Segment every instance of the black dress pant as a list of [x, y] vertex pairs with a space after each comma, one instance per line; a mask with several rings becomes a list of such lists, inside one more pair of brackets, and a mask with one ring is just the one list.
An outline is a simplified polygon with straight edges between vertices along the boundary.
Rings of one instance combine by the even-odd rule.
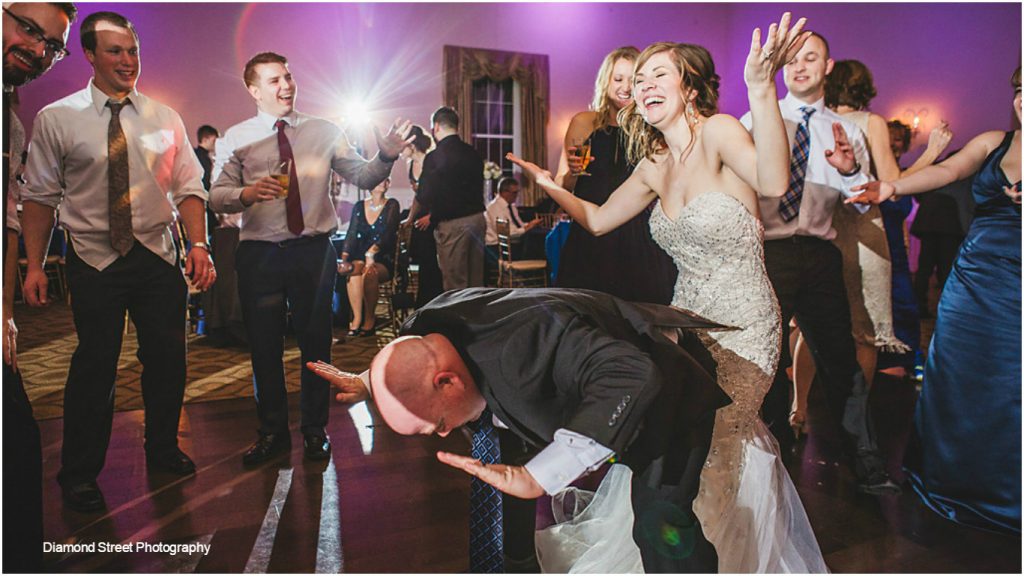
[[251, 352], [257, 409], [261, 434], [288, 434], [288, 411], [283, 358], [286, 316], [289, 312], [301, 354], [301, 390], [300, 394], [301, 430], [303, 434], [322, 434], [328, 421], [329, 401], [329, 384], [304, 367], [307, 361], [331, 361], [332, 326], [331, 306], [337, 272], [337, 252], [325, 233], [278, 243], [248, 240], [240, 242], [235, 259], [241, 305]]
[[419, 230], [414, 227], [411, 234], [410, 251], [411, 262], [418, 265], [418, 289], [415, 306], [419, 308], [428, 303], [443, 292], [443, 281], [437, 258], [436, 242], [433, 231], [436, 226], [432, 225], [425, 230]]
[[791, 384], [785, 369], [793, 363], [788, 349], [789, 335], [789, 322], [794, 315], [815, 361], [819, 381], [823, 386], [831, 413], [841, 425], [847, 439], [855, 445], [855, 471], [860, 479], [884, 469], [882, 460], [879, 456], [868, 407], [868, 391], [862, 371], [857, 363], [846, 291], [843, 279], [841, 253], [831, 242], [813, 237], [796, 236], [765, 242], [765, 259], [767, 271], [781, 307], [783, 336], [782, 354], [773, 384], [763, 401], [762, 416], [783, 449], [791, 446], [794, 439], [788, 420], [791, 404]]
[[67, 277], [72, 296], [72, 310], [79, 343], [72, 357], [64, 398], [64, 423], [61, 468], [57, 478], [63, 486], [95, 480], [103, 467], [111, 433], [117, 365], [121, 349], [126, 310], [136, 328], [139, 347], [137, 357], [142, 366], [141, 384], [145, 415], [145, 448], [148, 455], [159, 457], [177, 449], [177, 435], [186, 377], [185, 309], [187, 290], [181, 270], [136, 242], [130, 252], [100, 271], [82, 261], [69, 242], [67, 260]]
[[3, 368], [3, 551], [2, 572], [7, 573], [19, 573], [40, 572], [42, 568], [43, 519], [42, 514], [42, 462], [40, 433], [24, 388], [20, 374], [4, 363]]

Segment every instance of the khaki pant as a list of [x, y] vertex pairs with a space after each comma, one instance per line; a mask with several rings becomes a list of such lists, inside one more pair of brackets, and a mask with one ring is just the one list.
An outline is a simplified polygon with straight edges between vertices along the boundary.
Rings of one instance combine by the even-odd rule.
[[438, 263], [442, 274], [444, 290], [449, 290], [484, 286], [484, 253], [486, 226], [484, 214], [480, 213], [438, 223], [434, 232], [437, 248]]

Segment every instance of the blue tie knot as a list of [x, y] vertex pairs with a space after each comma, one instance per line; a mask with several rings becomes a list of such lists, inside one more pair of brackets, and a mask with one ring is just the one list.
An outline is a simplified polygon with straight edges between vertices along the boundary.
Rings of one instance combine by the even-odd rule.
[[804, 106], [799, 108], [803, 114], [803, 122], [804, 124], [808, 123], [810, 116], [816, 112], [816, 109], [810, 106]]

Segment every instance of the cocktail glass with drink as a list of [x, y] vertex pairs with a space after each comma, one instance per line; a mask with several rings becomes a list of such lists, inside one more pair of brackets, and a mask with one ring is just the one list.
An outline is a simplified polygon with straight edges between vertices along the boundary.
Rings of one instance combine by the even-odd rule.
[[582, 170], [574, 175], [578, 176], [588, 176], [591, 174], [585, 170], [592, 159], [590, 155], [590, 149], [591, 147], [589, 138], [574, 138], [572, 141], [572, 155], [582, 160]]
[[290, 183], [291, 160], [270, 160], [268, 172], [270, 176], [276, 180], [282, 186], [283, 190], [279, 198], [286, 198], [288, 195], [288, 191]]

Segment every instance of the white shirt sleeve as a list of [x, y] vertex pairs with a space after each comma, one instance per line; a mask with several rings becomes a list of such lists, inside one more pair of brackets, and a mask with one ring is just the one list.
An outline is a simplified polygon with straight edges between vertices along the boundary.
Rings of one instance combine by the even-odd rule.
[[578, 478], [586, 473], [596, 470], [613, 455], [613, 451], [590, 438], [566, 429], [557, 429], [552, 442], [524, 466], [548, 495], [554, 495], [567, 487]]

